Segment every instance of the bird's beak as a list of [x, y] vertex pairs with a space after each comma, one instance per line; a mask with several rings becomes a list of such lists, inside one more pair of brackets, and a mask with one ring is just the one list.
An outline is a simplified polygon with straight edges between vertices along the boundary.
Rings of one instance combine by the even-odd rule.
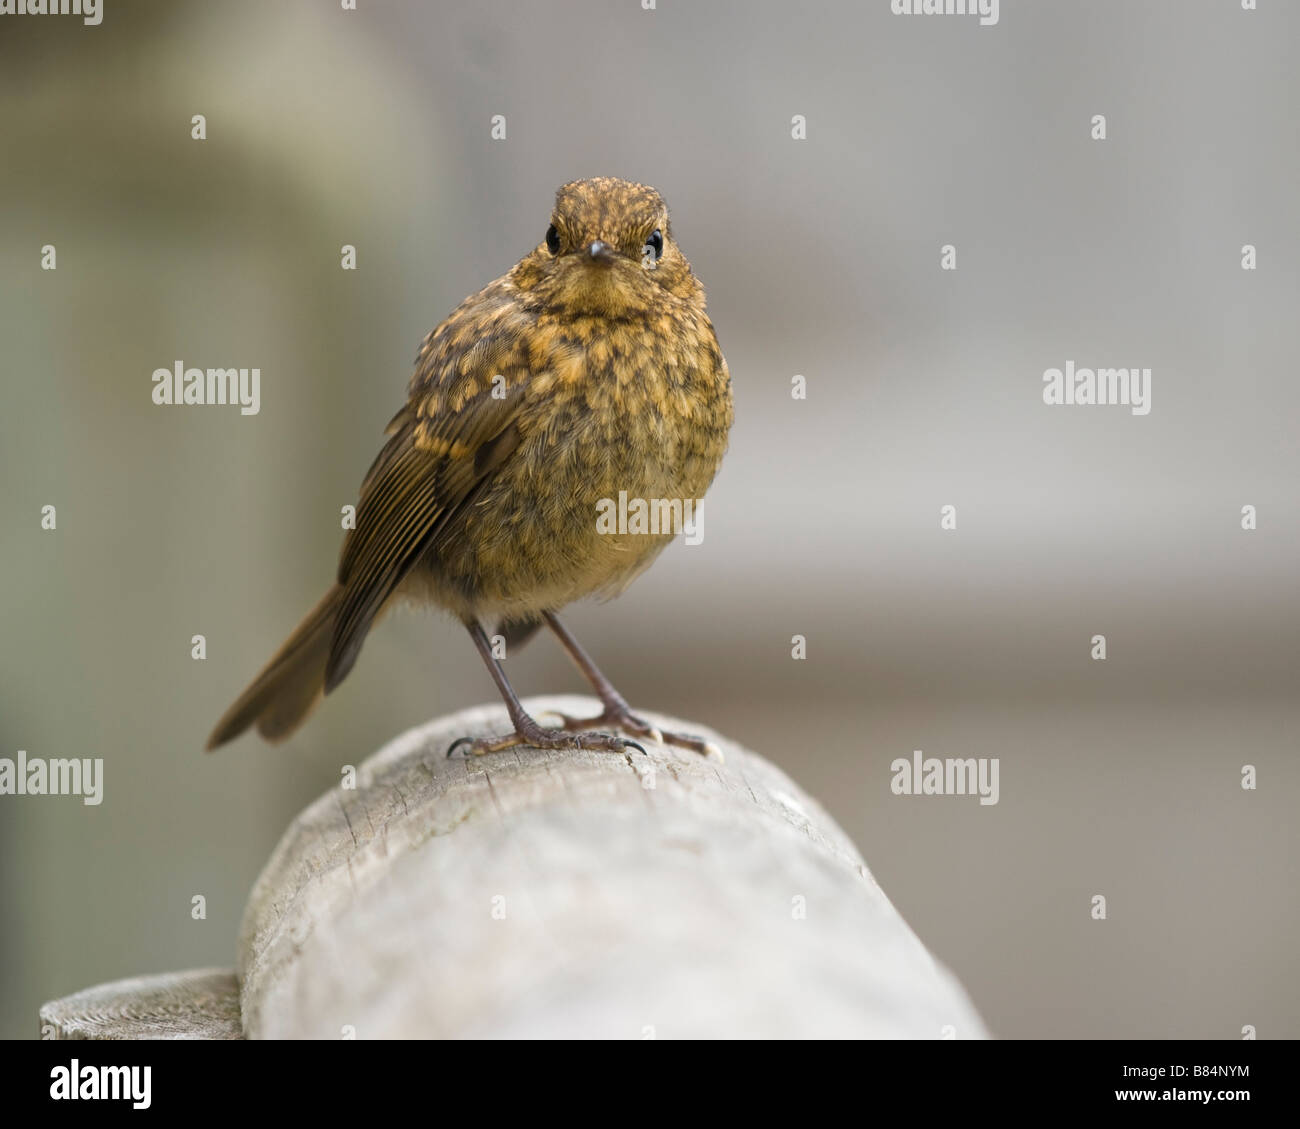
[[603, 264], [609, 264], [613, 262], [615, 257], [615, 252], [613, 248], [599, 239], [589, 244], [586, 249], [587, 254], [592, 262]]

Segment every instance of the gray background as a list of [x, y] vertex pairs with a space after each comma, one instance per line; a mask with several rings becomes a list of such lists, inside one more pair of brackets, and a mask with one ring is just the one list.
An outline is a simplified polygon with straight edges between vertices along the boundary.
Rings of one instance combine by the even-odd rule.
[[[419, 339], [464, 296], [500, 274], [541, 239], [557, 184], [606, 173], [654, 183], [671, 202], [676, 234], [704, 283], [737, 391], [732, 450], [709, 497], [704, 545], [675, 546], [617, 603], [573, 609], [569, 622], [632, 700], [723, 729], [784, 767], [844, 824], [902, 914], [963, 980], [994, 1033], [1022, 1036], [1298, 1036], [1297, 770], [1297, 471], [1297, 5], [1266, 0], [1251, 14], [1234, 0], [1003, 2], [1000, 21], [891, 16], [887, 0], [830, 3], [686, 2], [386, 3], [106, 3], [101, 27], [50, 17], [0, 17], [0, 334], [5, 408], [0, 413], [0, 755], [104, 757], [106, 801], [0, 797], [0, 1034], [32, 1036], [41, 1000], [131, 974], [230, 963], [248, 888], [290, 817], [372, 749], [428, 717], [494, 697], [462, 628], [437, 615], [393, 615], [370, 639], [356, 671], [291, 744], [273, 751], [251, 738], [208, 758], [198, 751], [214, 720], [331, 580], [339, 522], [400, 401]], [[175, 362], [262, 368], [262, 412], [153, 406], [150, 373]], [[912, 753], [1001, 758], [1001, 802], [891, 796], [889, 761]], [[1043, 406], [1041, 373], [1065, 363], [1153, 368], [1153, 412]], [[555, 645], [541, 638], [510, 665], [522, 694], [581, 687]], [[358, 246], [360, 270], [339, 270], [341, 244]], [[40, 506], [58, 505], [58, 532], [39, 530]], [[1089, 660], [1092, 634], [1108, 635], [1109, 660]], [[1258, 765], [1260, 789], [1239, 788], [1241, 764]], [[958, 246], [958, 271], [939, 271], [943, 243]], [[38, 269], [43, 243], [58, 246], [58, 271]], [[1089, 139], [1092, 114], [1108, 115], [1109, 140]], [[958, 531], [939, 530], [941, 505], [958, 506]], [[207, 661], [189, 659], [191, 634], [208, 636]], [[808, 661], [790, 660], [792, 634], [809, 637]], [[1260, 247], [1257, 272], [1239, 269], [1246, 242]], [[207, 115], [208, 141], [190, 140], [192, 114]], [[507, 115], [508, 140], [489, 139], [492, 114]], [[791, 115], [807, 115], [808, 140], [790, 140]], [[1259, 507], [1258, 531], [1238, 527], [1245, 503]], [[789, 397], [792, 374], [809, 378], [807, 402]], [[1089, 918], [1095, 893], [1107, 895], [1109, 920]], [[190, 920], [192, 895], [207, 896], [207, 921]]]

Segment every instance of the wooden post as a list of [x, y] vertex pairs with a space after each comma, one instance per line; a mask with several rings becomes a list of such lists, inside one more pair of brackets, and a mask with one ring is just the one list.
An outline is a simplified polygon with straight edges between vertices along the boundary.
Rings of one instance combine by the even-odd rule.
[[[661, 727], [707, 735], [722, 749], [725, 761], [647, 744], [648, 755], [523, 750], [463, 761], [444, 758], [456, 737], [505, 731], [505, 711], [493, 705], [464, 711], [401, 735], [359, 767], [354, 788], [338, 787], [311, 805], [292, 823], [256, 884], [245, 912], [237, 958], [242, 1031], [250, 1038], [518, 1037], [985, 1037], [984, 1027], [952, 975], [938, 966], [877, 886], [853, 845], [822, 809], [773, 765], [695, 723], [650, 714]], [[112, 985], [45, 1006], [41, 1020], [86, 1037], [113, 1037], [112, 1015], [150, 1011], [130, 995], [171, 988], [172, 1027], [159, 1036], [216, 1037], [211, 994], [196, 993], [194, 1029], [183, 1033], [177, 1013], [194, 974]], [[559, 697], [532, 700], [527, 707], [544, 722], [546, 710], [596, 714], [594, 699]]]
[[207, 969], [188, 972], [139, 977], [97, 986], [46, 1004], [40, 1010], [41, 1037], [47, 1039], [122, 1040], [141, 1039], [242, 1039], [238, 983], [232, 970]]

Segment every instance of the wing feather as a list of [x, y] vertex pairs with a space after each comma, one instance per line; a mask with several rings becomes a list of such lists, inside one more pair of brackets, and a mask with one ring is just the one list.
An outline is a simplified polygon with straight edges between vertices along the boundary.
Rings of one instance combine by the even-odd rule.
[[[408, 403], [388, 425], [389, 440], [374, 461], [361, 488], [355, 526], [341, 553], [337, 579], [343, 590], [334, 624], [325, 678], [326, 693], [342, 681], [354, 663], [372, 621], [402, 580], [517, 448], [520, 438], [519, 419], [527, 378], [521, 334], [508, 332], [497, 316], [491, 345], [476, 343], [465, 331], [467, 312], [463, 307], [425, 341]], [[492, 386], [498, 372], [506, 377], [505, 394]], [[496, 372], [480, 371], [484, 364], [496, 365]]]

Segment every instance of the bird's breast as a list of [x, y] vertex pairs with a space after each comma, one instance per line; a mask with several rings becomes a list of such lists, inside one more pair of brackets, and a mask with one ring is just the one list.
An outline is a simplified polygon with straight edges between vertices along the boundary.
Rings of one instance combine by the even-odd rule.
[[451, 580], [471, 595], [482, 613], [510, 614], [558, 607], [589, 594], [618, 590], [638, 574], [679, 531], [711, 482], [725, 450], [732, 414], [729, 377], [710, 325], [703, 322], [668, 325], [631, 320], [599, 329], [581, 324], [538, 335], [548, 347], [534, 358], [519, 421], [521, 442], [465, 516], [466, 534], [444, 548], [442, 565]]

